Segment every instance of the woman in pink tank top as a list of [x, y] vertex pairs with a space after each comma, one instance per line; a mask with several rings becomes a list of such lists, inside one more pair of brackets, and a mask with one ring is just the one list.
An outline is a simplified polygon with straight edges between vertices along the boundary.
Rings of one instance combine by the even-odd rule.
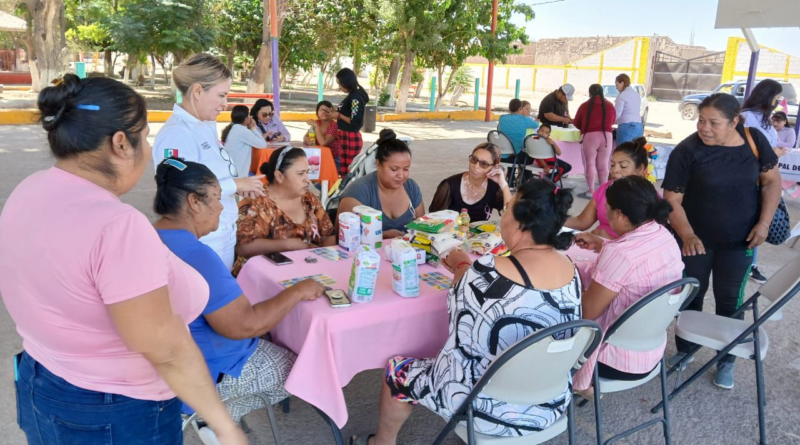
[[581, 231], [589, 230], [595, 223], [599, 223], [592, 233], [607, 239], [615, 239], [620, 237], [609, 224], [605, 206], [606, 202], [606, 191], [611, 183], [615, 180], [623, 177], [632, 176], [646, 177], [649, 163], [649, 155], [645, 146], [648, 142], [642, 137], [630, 142], [623, 143], [614, 150], [610, 163], [610, 176], [609, 181], [603, 181], [599, 188], [594, 191], [588, 204], [578, 216], [569, 218], [565, 224], [565, 227]]

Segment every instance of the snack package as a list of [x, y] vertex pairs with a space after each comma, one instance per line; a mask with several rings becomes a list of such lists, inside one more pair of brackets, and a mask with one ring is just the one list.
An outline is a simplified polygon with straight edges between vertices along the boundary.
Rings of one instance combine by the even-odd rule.
[[459, 215], [459, 212], [451, 210], [443, 210], [435, 212], [429, 213], [423, 216], [423, 218], [432, 219], [451, 220], [455, 222]]
[[456, 240], [459, 236], [459, 232], [455, 231], [447, 231], [439, 233], [429, 233], [412, 230], [406, 235], [412, 237], [413, 241], [420, 244], [431, 244], [437, 240], [451, 238]]
[[361, 245], [356, 248], [348, 287], [348, 293], [352, 301], [356, 303], [366, 303], [371, 302], [373, 298], [379, 270], [380, 266], [380, 255], [374, 249], [364, 245]]
[[423, 265], [426, 263], [427, 253], [424, 249], [418, 248], [415, 247], [414, 249], [416, 253], [417, 259], [417, 265]]
[[361, 221], [358, 215], [348, 212], [341, 212], [338, 217], [339, 227], [338, 241], [339, 246], [348, 251], [354, 251], [361, 243]]
[[476, 254], [483, 255], [491, 252], [499, 246], [504, 244], [500, 234], [492, 232], [490, 233], [480, 233], [467, 241], [467, 243], [471, 252]]
[[430, 233], [440, 233], [452, 229], [454, 223], [448, 226], [447, 221], [448, 220], [419, 218], [406, 225], [407, 229]]
[[359, 215], [361, 222], [361, 244], [370, 246], [376, 249], [382, 248], [383, 233], [382, 235], [382, 212], [367, 206], [362, 206], [353, 207], [353, 212]]
[[499, 227], [499, 223], [495, 221], [477, 221], [470, 224], [470, 231], [476, 234], [490, 232], [496, 232], [498, 227]]
[[458, 239], [448, 238], [438, 240], [433, 243], [431, 253], [440, 258], [445, 258], [451, 251], [461, 247], [464, 243]]
[[429, 252], [426, 256], [426, 263], [436, 268], [440, 267], [441, 263], [439, 257], [430, 253]]
[[393, 290], [401, 296], [406, 298], [410, 298], [419, 296], [419, 280], [417, 258], [417, 253], [411, 245], [402, 239], [397, 239], [392, 241], [391, 253], [392, 263], [392, 278]]

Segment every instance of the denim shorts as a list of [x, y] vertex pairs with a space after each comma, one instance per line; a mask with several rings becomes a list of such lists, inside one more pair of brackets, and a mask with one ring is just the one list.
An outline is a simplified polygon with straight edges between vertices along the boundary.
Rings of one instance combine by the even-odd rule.
[[77, 387], [52, 373], [23, 351], [19, 365], [16, 387], [17, 422], [25, 434], [29, 445], [183, 445], [180, 411], [182, 403], [176, 398], [164, 401], [151, 401], [135, 399], [120, 395], [91, 391]]

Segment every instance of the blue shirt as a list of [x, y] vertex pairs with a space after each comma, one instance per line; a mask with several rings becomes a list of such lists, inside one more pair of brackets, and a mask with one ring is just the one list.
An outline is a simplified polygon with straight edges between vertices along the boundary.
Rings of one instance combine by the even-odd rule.
[[524, 141], [528, 129], [538, 130], [540, 124], [531, 117], [517, 114], [509, 114], [500, 116], [497, 130], [505, 134], [510, 138], [516, 153], [523, 151]]
[[178, 257], [202, 275], [209, 285], [210, 293], [207, 305], [200, 316], [189, 325], [191, 334], [202, 353], [205, 359], [213, 380], [216, 381], [221, 373], [236, 377], [240, 376], [243, 367], [255, 350], [258, 342], [256, 338], [237, 340], [229, 339], [217, 333], [206, 321], [205, 316], [220, 309], [233, 301], [243, 294], [236, 280], [216, 253], [209, 247], [202, 243], [191, 233], [185, 230], [157, 230], [162, 242]]

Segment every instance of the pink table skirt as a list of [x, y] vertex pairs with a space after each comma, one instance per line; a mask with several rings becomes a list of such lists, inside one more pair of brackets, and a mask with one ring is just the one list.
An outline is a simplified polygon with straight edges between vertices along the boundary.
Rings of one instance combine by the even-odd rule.
[[585, 170], [582, 149], [580, 142], [576, 142], [556, 141], [562, 153], [558, 158], [572, 165], [572, 169], [566, 176], [575, 175], [584, 175]]
[[[382, 261], [374, 299], [371, 303], [354, 304], [350, 307], [333, 309], [323, 295], [315, 301], [299, 303], [271, 332], [274, 341], [296, 353], [298, 357], [286, 383], [287, 391], [313, 405], [328, 415], [341, 428], [347, 423], [348, 414], [343, 389], [358, 372], [385, 367], [389, 358], [396, 355], [424, 358], [436, 357], [447, 339], [449, 327], [446, 290], [437, 290], [423, 282], [420, 283], [420, 297], [404, 299], [392, 291], [390, 262]], [[346, 290], [352, 263], [351, 259], [335, 262], [324, 259], [306, 250], [286, 253], [295, 263], [284, 266], [275, 266], [262, 257], [254, 257], [246, 263], [239, 275], [238, 281], [246, 296], [254, 304], [273, 297], [283, 290], [280, 281], [317, 274], [326, 274], [337, 282], [330, 287]], [[585, 274], [589, 272], [596, 258], [595, 253], [573, 247], [567, 253], [577, 265], [586, 286]], [[446, 269], [425, 265], [419, 267], [419, 273], [438, 271], [451, 277]], [[309, 264], [303, 260], [309, 256], [317, 259], [317, 263]]]

